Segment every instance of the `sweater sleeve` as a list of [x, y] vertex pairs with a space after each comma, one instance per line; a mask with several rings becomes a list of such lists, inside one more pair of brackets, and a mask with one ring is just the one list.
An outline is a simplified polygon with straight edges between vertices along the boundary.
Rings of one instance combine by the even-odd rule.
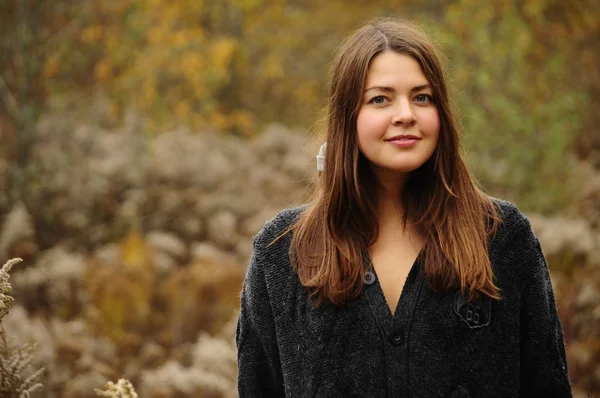
[[241, 306], [237, 326], [236, 337], [238, 368], [238, 387], [239, 397], [285, 397], [284, 391], [277, 343], [276, 339], [274, 318], [265, 280], [264, 267], [268, 260], [261, 249], [260, 234], [255, 240], [251, 259], [248, 268], [241, 294]]
[[517, 235], [514, 243], [522, 249], [521, 264], [524, 277], [522, 295], [521, 328], [521, 396], [528, 397], [540, 396], [549, 397], [573, 397], [567, 368], [565, 348], [562, 327], [559, 319], [549, 272], [539, 241], [527, 221]]

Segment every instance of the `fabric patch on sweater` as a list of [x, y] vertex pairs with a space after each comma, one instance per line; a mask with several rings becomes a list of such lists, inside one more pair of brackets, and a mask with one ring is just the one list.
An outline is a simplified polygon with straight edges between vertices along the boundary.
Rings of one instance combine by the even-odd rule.
[[457, 292], [455, 297], [454, 306], [454, 311], [460, 318], [463, 321], [472, 329], [488, 326], [491, 320], [491, 307], [492, 301], [490, 297], [484, 296], [479, 297], [471, 302], [467, 302], [466, 297]]

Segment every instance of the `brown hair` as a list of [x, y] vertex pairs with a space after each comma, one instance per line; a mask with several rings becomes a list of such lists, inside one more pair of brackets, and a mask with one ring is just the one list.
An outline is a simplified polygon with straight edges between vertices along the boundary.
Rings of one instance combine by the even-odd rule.
[[487, 238], [495, 233], [500, 220], [492, 200], [477, 187], [468, 171], [461, 155], [457, 127], [448, 98], [445, 72], [433, 44], [415, 24], [406, 21], [386, 19], [375, 21], [354, 32], [339, 48], [330, 70], [330, 91], [326, 119], [326, 136], [327, 148], [324, 171], [320, 177], [315, 199], [290, 229], [293, 233], [290, 253], [292, 264], [303, 286], [307, 287], [318, 303], [329, 302], [339, 305], [357, 296], [362, 288], [368, 248], [376, 242], [379, 230], [375, 201], [378, 189], [367, 160], [358, 149], [356, 122], [369, 65], [373, 58], [384, 51], [390, 51], [411, 56], [419, 63], [432, 88], [440, 119], [440, 132], [437, 147], [429, 160], [409, 176], [402, 200], [405, 218], [423, 231], [426, 239], [424, 250], [425, 271], [430, 287], [437, 291], [447, 291], [458, 288], [471, 299], [480, 292], [495, 299], [500, 299], [499, 290], [494, 283], [492, 269], [487, 250]]

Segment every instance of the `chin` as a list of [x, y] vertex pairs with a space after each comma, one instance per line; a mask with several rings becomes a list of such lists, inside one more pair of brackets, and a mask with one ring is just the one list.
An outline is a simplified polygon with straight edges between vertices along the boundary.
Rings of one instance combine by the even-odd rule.
[[412, 162], [394, 163], [384, 164], [380, 165], [380, 167], [388, 170], [393, 171], [404, 173], [408, 173], [412, 172], [416, 170], [425, 164], [425, 161], [421, 162]]
[[425, 162], [421, 163], [413, 164], [378, 164], [376, 168], [380, 171], [386, 173], [390, 173], [407, 174], [412, 172], [420, 168]]

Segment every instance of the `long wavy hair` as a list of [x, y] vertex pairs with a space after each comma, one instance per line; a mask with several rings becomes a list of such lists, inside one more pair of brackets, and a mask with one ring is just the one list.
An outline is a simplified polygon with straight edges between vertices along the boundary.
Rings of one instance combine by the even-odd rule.
[[470, 300], [481, 293], [495, 299], [500, 299], [488, 254], [488, 238], [496, 232], [500, 219], [492, 200], [480, 190], [467, 169], [461, 153], [457, 125], [448, 96], [445, 72], [434, 45], [416, 25], [407, 21], [386, 19], [375, 21], [360, 28], [344, 41], [337, 51], [329, 73], [330, 91], [325, 123], [327, 148], [324, 169], [320, 177], [313, 202], [300, 216], [290, 229], [293, 233], [290, 251], [292, 265], [302, 283], [316, 300], [317, 305], [327, 302], [339, 305], [358, 296], [363, 287], [363, 277], [368, 258], [368, 248], [376, 242], [379, 232], [378, 214], [376, 210], [378, 186], [367, 160], [358, 148], [356, 123], [370, 61], [379, 54], [390, 51], [411, 56], [418, 62], [432, 89], [440, 120], [440, 132], [437, 146], [430, 160], [409, 175], [401, 202], [405, 217], [425, 235], [424, 268], [429, 286], [436, 291], [459, 289]]

